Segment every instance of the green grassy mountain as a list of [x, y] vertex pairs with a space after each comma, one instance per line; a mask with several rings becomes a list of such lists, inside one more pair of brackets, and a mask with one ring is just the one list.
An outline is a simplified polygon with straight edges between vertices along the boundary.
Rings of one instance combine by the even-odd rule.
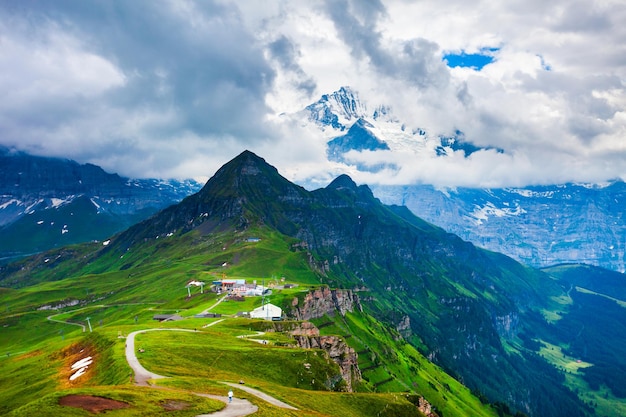
[[[335, 384], [304, 383], [300, 366], [280, 376], [281, 370], [289, 369], [279, 348], [296, 349], [299, 362], [311, 360], [310, 352], [293, 346], [294, 335], [272, 327], [275, 338], [269, 352], [256, 345], [250, 351], [232, 337], [250, 332], [258, 324], [231, 319], [212, 328], [207, 340], [194, 338], [194, 334], [146, 336], [144, 343], [154, 355], [145, 357], [155, 368], [175, 377], [171, 383], [182, 388], [200, 385], [207, 392], [217, 389], [215, 381], [245, 379], [279, 397], [291, 397], [301, 408], [325, 415], [411, 415], [413, 395], [426, 398], [439, 415], [486, 415], [523, 413], [534, 416], [591, 415], [596, 409], [581, 400], [581, 387], [571, 385], [569, 375], [541, 350], [550, 343], [551, 314], [566, 313], [562, 301], [571, 294], [569, 287], [552, 275], [522, 266], [507, 257], [480, 249], [412, 215], [406, 208], [381, 204], [366, 186], [357, 186], [348, 176], [340, 176], [327, 187], [310, 192], [289, 182], [257, 155], [246, 151], [218, 170], [201, 191], [102, 243], [62, 248], [7, 265], [0, 272], [2, 318], [10, 338], [2, 347], [8, 352], [44, 352], [28, 358], [35, 363], [53, 346], [62, 346], [71, 339], [83, 340], [80, 326], [89, 318], [104, 341], [90, 343], [107, 345], [109, 366], [93, 378], [100, 386], [129, 382], [114, 335], [147, 325], [155, 312], [178, 312], [189, 318], [176, 325], [198, 328], [205, 323], [191, 318], [215, 301], [214, 293], [187, 295], [185, 285], [190, 279], [208, 281], [225, 276], [278, 282], [281, 278], [299, 285], [294, 289], [280, 289], [271, 294], [272, 301], [287, 310], [319, 285], [358, 291], [361, 309], [343, 314], [327, 314], [311, 319], [322, 335], [339, 335], [357, 353], [363, 379], [354, 386], [361, 394], [321, 394]], [[214, 310], [228, 315], [260, 305], [260, 300], [252, 298], [241, 303], [222, 303]], [[232, 368], [222, 363], [245, 350], [256, 366]], [[318, 381], [333, 381], [340, 371], [331, 364], [327, 368], [314, 363]], [[51, 308], [61, 313], [55, 318], [75, 325], [45, 321]], [[608, 389], [607, 403], [620, 403], [620, 393]], [[175, 353], [183, 346], [192, 346], [189, 358]], [[337, 413], [317, 406], [337, 402]], [[7, 357], [5, 361], [18, 369], [20, 361]], [[213, 383], [199, 382], [196, 371]], [[402, 397], [377, 393], [403, 392]], [[389, 414], [378, 414], [382, 403]], [[47, 386], [42, 392], [57, 395]]]
[[[356, 309], [345, 314], [325, 314], [314, 320], [324, 335], [338, 335], [358, 349], [363, 378], [352, 393], [335, 392], [324, 384], [340, 377], [339, 369], [321, 349], [300, 349], [286, 329], [302, 322], [265, 322], [230, 316], [239, 311], [248, 311], [260, 304], [260, 297], [250, 297], [242, 301], [223, 301], [212, 308], [212, 312], [223, 315], [221, 319], [193, 317], [217, 303], [217, 293], [196, 291], [188, 298], [185, 286], [190, 279], [210, 280], [228, 271], [228, 277], [259, 281], [272, 275], [284, 277], [297, 287], [272, 290], [271, 302], [287, 307], [319, 286], [319, 276], [308, 268], [305, 253], [290, 251], [290, 238], [265, 228], [247, 229], [258, 238], [260, 242], [248, 242], [247, 233], [239, 236], [228, 230], [203, 239], [193, 232], [182, 238], [179, 244], [163, 245], [156, 257], [153, 244], [137, 245], [127, 257], [144, 260], [131, 268], [123, 268], [126, 256], [122, 260], [104, 256], [73, 272], [67, 265], [75, 261], [59, 261], [53, 265], [39, 257], [21, 264], [41, 264], [30, 272], [38, 283], [17, 289], [4, 288], [0, 293], [2, 337], [0, 344], [4, 356], [0, 357], [0, 415], [75, 415], [58, 402], [69, 394], [96, 396], [119, 400], [130, 405], [129, 409], [109, 411], [110, 415], [195, 415], [209, 411], [214, 406], [191, 399], [188, 390], [224, 395], [226, 387], [218, 381], [244, 382], [299, 407], [297, 412], [281, 410], [251, 398], [259, 408], [258, 416], [394, 416], [421, 415], [416, 406], [425, 397], [440, 415], [497, 416], [497, 410], [479, 400], [466, 388], [424, 357], [395, 331], [368, 314]], [[139, 335], [137, 345], [143, 351], [141, 361], [148, 369], [172, 377], [158, 382], [175, 390], [166, 395], [129, 384], [130, 371], [123, 358], [125, 335], [135, 330], [170, 327], [199, 330], [184, 334], [162, 332]], [[88, 355], [94, 357], [95, 365], [85, 381], [68, 382], [71, 364]], [[160, 324], [152, 320], [153, 315], [176, 312], [185, 318], [181, 321]], [[89, 245], [82, 248], [67, 248], [80, 258], [102, 249], [102, 245]], [[176, 414], [159, 408], [168, 403], [195, 404]], [[269, 345], [250, 342], [258, 330], [269, 332], [259, 337], [270, 341]], [[64, 274], [64, 278], [47, 282], [39, 279], [52, 273]], [[100, 270], [103, 262], [112, 266], [106, 272], [84, 273], [91, 268]], [[232, 267], [222, 267], [224, 260], [233, 261]], [[237, 397], [246, 397], [245, 393], [237, 391]], [[93, 333], [88, 331], [89, 322], [93, 327]], [[77, 410], [76, 415], [88, 415]]]

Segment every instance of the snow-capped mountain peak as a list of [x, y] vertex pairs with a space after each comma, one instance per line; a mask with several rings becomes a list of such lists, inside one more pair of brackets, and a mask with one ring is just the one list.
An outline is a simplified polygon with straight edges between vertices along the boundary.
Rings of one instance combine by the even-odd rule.
[[[369, 184], [377, 198], [386, 203], [405, 205], [420, 217], [485, 248], [504, 253], [532, 266], [545, 266], [563, 262], [584, 262], [620, 271], [626, 270], [625, 222], [623, 216], [626, 186], [622, 180], [605, 184], [567, 184], [518, 188], [488, 189], [457, 188], [452, 193], [429, 185], [414, 185], [392, 186]], [[466, 157], [490, 149], [476, 146], [459, 130], [446, 135], [420, 128], [420, 120], [399, 120], [387, 103], [366, 103], [350, 87], [343, 87], [331, 94], [323, 95], [321, 99], [292, 115], [325, 141], [328, 160], [343, 165], [342, 169], [387, 175], [398, 170], [396, 155], [411, 156], [414, 161]], [[491, 149], [503, 153], [501, 149]]]
[[345, 86], [330, 94], [325, 94], [316, 102], [306, 107], [305, 110], [309, 115], [309, 120], [316, 122], [321, 128], [329, 126], [340, 131], [344, 131], [358, 119], [368, 116], [367, 107], [359, 98], [357, 94], [349, 87]]
[[[466, 141], [463, 132], [457, 131], [452, 135], [441, 135], [434, 132], [429, 132], [419, 127], [407, 128], [407, 125], [414, 126], [418, 121], [401, 121], [393, 113], [393, 109], [384, 103], [378, 103], [370, 108], [357, 92], [345, 86], [330, 94], [324, 94], [319, 100], [293, 115], [322, 136], [327, 143], [327, 153], [329, 160], [342, 163], [354, 167], [360, 171], [375, 172], [384, 167], [394, 169], [394, 154], [412, 154], [418, 158], [446, 158], [461, 150], [467, 156], [474, 152], [484, 150]], [[360, 160], [360, 154], [365, 153], [378, 152], [381, 163], [374, 165], [368, 164], [366, 160]]]

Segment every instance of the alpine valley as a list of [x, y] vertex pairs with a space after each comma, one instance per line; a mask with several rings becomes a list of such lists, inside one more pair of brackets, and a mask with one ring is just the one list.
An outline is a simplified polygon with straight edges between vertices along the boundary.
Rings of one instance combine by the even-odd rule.
[[[115, 401], [116, 409], [107, 409], [107, 415], [205, 415], [224, 407], [223, 403], [196, 394], [223, 394], [234, 385], [235, 397], [250, 400], [259, 416], [626, 416], [626, 303], [626, 284], [621, 273], [587, 265], [561, 265], [540, 270], [479, 247], [420, 218], [403, 206], [382, 204], [367, 187], [342, 174], [324, 188], [309, 191], [288, 181], [258, 155], [245, 151], [218, 170], [201, 190], [100, 242], [90, 242], [55, 248], [3, 265], [0, 271], [0, 350], [7, 353], [0, 360], [0, 414], [23, 416], [89, 415], [86, 404], [95, 399]], [[138, 385], [124, 354], [135, 348], [143, 367], [165, 378], [151, 378], [149, 386]], [[255, 307], [270, 307], [282, 310], [282, 320], [251, 319]], [[344, 147], [361, 135], [353, 131], [352, 136], [329, 144], [329, 157], [342, 158]], [[283, 401], [296, 409], [283, 408], [249, 393], [250, 386]], [[234, 294], [237, 283], [261, 290], [262, 296]], [[89, 365], [76, 377], [76, 364], [89, 358]], [[382, 147], [384, 141], [369, 137], [367, 146]], [[66, 405], [80, 397], [81, 409]], [[438, 146], [452, 146], [453, 140], [442, 140]], [[331, 115], [322, 119], [339, 124]]]

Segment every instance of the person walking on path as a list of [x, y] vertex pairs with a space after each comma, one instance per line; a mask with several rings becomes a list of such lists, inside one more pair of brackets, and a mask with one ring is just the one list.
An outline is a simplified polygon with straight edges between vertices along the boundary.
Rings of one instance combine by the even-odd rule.
[[231, 403], [233, 398], [233, 391], [231, 390], [229, 390], [228, 395], [229, 403]]

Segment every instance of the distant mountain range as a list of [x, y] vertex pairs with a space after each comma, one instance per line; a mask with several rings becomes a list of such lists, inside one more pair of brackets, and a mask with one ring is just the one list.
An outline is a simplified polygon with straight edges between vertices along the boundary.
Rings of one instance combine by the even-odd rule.
[[[416, 215], [481, 247], [506, 254], [530, 266], [542, 267], [563, 263], [586, 263], [621, 272], [626, 271], [626, 184], [620, 180], [604, 184], [572, 184], [496, 189], [437, 189], [429, 185], [406, 185], [402, 186], [370, 185], [374, 195], [387, 204], [405, 205]], [[200, 189], [202, 185], [192, 180], [130, 179], [107, 173], [97, 166], [60, 159], [37, 157], [0, 148], [0, 232], [4, 238], [0, 240], [0, 262], [51, 248], [84, 241], [105, 239]], [[360, 100], [357, 93], [348, 87], [343, 87], [292, 115], [318, 130], [327, 142], [328, 160], [355, 165], [358, 170], [373, 172], [397, 168], [388, 164], [368, 165], [350, 159], [353, 152], [411, 152], [417, 156], [426, 152], [444, 158], [450, 153], [461, 150], [468, 155], [482, 149], [467, 141], [461, 131], [449, 138], [433, 135], [422, 129], [409, 130], [393, 113], [391, 108], [381, 105], [371, 108]]]
[[620, 180], [604, 185], [567, 184], [558, 186], [540, 186], [521, 188], [491, 189], [474, 189], [462, 188], [446, 191], [424, 185], [410, 186], [372, 186], [374, 192], [384, 203], [405, 205], [417, 215], [479, 246], [506, 254], [531, 266], [542, 267], [564, 263], [584, 263], [622, 272], [626, 269], [625, 251], [626, 245], [626, 184]]
[[63, 159], [39, 157], [0, 148], [0, 245], [0, 262], [53, 248], [86, 241], [104, 239], [148, 217], [163, 208], [177, 202], [201, 188], [201, 184], [192, 180], [184, 181], [148, 179], [130, 179], [107, 173], [99, 167], [91, 164], [81, 165], [74, 161]]
[[[481, 247], [506, 254], [529, 265], [540, 267], [563, 263], [588, 263], [621, 272], [626, 270], [625, 252], [626, 244], [626, 184], [620, 180], [605, 184], [572, 184], [494, 189], [436, 189], [429, 185], [408, 185], [402, 186], [370, 185], [375, 195], [387, 204], [405, 205], [418, 216]], [[403, 122], [394, 116], [392, 109], [383, 105], [370, 107], [360, 100], [357, 93], [348, 87], [343, 87], [336, 92], [326, 95], [300, 112], [292, 115], [319, 129], [320, 134], [326, 137], [328, 160], [354, 165], [360, 171], [376, 172], [384, 168], [395, 168], [388, 165], [367, 165], [350, 158], [350, 152], [377, 151], [411, 152], [419, 162], [420, 155], [427, 154], [444, 158], [452, 152], [462, 150], [466, 156], [483, 149], [467, 141], [460, 130], [452, 137], [436, 136], [422, 129], [409, 130]]]

